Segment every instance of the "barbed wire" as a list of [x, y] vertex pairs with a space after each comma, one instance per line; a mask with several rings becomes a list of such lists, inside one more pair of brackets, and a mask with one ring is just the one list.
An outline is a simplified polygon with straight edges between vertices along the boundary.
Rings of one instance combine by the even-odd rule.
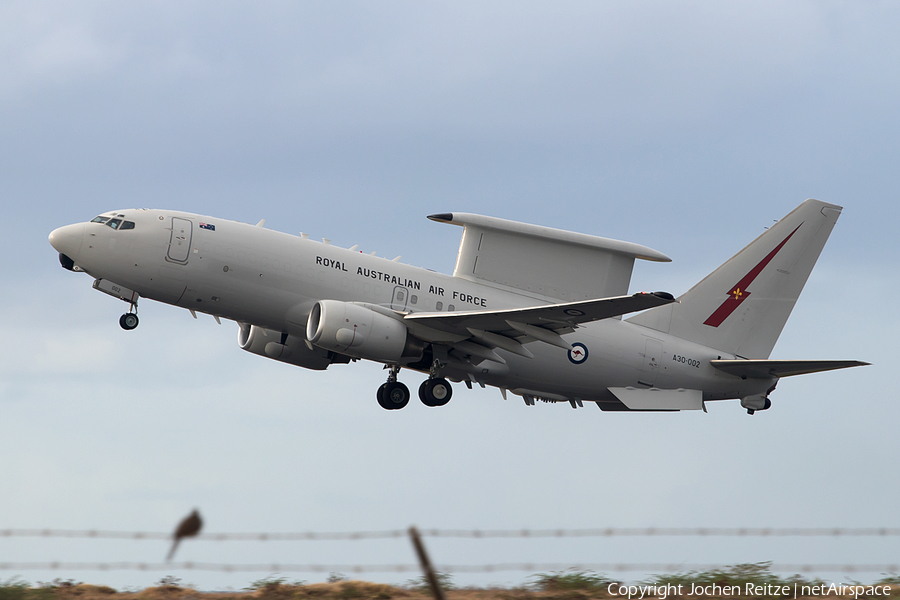
[[[648, 527], [644, 528], [541, 529], [477, 530], [420, 529], [421, 535], [429, 537], [482, 539], [489, 538], [614, 537], [834, 537], [900, 537], [900, 528], [877, 527], [871, 528], [782, 528], [760, 527], [732, 528], [682, 528]], [[221, 533], [207, 533], [198, 535], [196, 539], [211, 541], [293, 541], [362, 540], [404, 538], [409, 534], [405, 529], [392, 530], [351, 532]], [[1, 529], [0, 537], [88, 538], [93, 539], [168, 540], [173, 536], [170, 532], [136, 532], [97, 530], [31, 529]]]
[[[283, 573], [293, 572], [314, 573], [404, 573], [421, 572], [420, 565], [331, 565], [270, 563], [248, 564], [229, 564], [194, 562], [166, 563], [123, 562], [38, 562], [0, 563], [0, 570], [26, 571], [31, 570], [58, 570], [75, 571], [80, 570], [103, 571], [125, 570], [142, 571], [162, 571], [183, 570], [225, 572], [260, 572]], [[436, 565], [436, 570], [445, 573], [489, 573], [509, 571], [530, 572], [590, 571], [601, 572], [679, 572], [706, 571], [730, 568], [724, 565], [711, 564], [659, 563], [501, 563], [482, 565]], [[825, 572], [858, 573], [900, 573], [900, 564], [799, 564], [772, 564], [767, 567], [775, 572], [812, 573]]]
[[[490, 530], [438, 529], [420, 529], [420, 535], [436, 538], [496, 539], [500, 538], [633, 537], [900, 537], [900, 528], [877, 527], [871, 528], [796, 528], [755, 527], [733, 528], [686, 528], [646, 527], [638, 528], [545, 529], [494, 529]], [[0, 562], [0, 571], [62, 570], [67, 571], [161, 571], [182, 570], [224, 572], [372, 573], [376, 572], [413, 573], [421, 571], [419, 565], [330, 565], [281, 563], [235, 564], [197, 562], [165, 563], [131, 562]], [[573, 570], [611, 572], [671, 572], [704, 571], [726, 568], [722, 565], [671, 563], [539, 563], [523, 562], [476, 565], [441, 565], [436, 568], [444, 573], [488, 573], [509, 571], [532, 572]], [[196, 539], [208, 541], [339, 541], [407, 538], [411, 530], [397, 529], [378, 531], [332, 532], [241, 533], [209, 533], [198, 535]], [[171, 540], [173, 534], [166, 532], [137, 532], [96, 530], [31, 529], [2, 529], [0, 537], [14, 538], [29, 537], [136, 540]], [[900, 573], [899, 564], [774, 564], [769, 567], [772, 571], [803, 573], [831, 572], [854, 573], [878, 572], [883, 573]]]

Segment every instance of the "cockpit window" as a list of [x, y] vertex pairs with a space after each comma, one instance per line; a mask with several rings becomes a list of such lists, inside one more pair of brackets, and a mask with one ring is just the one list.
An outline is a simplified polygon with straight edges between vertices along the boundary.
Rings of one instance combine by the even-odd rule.
[[100, 215], [91, 220], [91, 223], [105, 224], [115, 230], [131, 230], [135, 229], [135, 222], [124, 220], [120, 218], [114, 218]]

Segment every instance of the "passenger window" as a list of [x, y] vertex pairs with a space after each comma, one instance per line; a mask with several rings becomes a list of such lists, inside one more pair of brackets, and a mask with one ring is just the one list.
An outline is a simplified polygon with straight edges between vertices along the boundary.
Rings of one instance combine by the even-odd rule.
[[121, 219], [110, 219], [106, 224], [113, 229], [118, 229], [122, 221]]
[[417, 295], [411, 295], [410, 297], [410, 301], [413, 305], [417, 304]]
[[135, 223], [131, 221], [124, 221], [119, 228], [119, 230], [130, 230], [135, 228]]
[[451, 304], [451, 305], [448, 306], [448, 311], [453, 311], [455, 310], [455, 306]]
[[436, 304], [436, 309], [437, 311], [441, 311], [443, 308], [443, 303], [440, 301], [439, 300]]

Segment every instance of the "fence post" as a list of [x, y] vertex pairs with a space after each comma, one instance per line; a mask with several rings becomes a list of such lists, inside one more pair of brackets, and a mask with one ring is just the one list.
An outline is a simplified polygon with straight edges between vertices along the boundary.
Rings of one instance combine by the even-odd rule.
[[409, 534], [420, 563], [423, 572], [436, 600], [446, 600], [445, 596], [421, 539], [419, 532], [415, 526], [409, 527]]

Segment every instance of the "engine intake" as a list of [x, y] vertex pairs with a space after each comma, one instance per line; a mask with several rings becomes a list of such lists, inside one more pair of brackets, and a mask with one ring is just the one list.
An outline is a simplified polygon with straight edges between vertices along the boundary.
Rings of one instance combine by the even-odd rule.
[[424, 349], [424, 342], [410, 335], [405, 324], [401, 321], [361, 305], [334, 300], [323, 300], [316, 303], [311, 310], [307, 325], [307, 340], [321, 348], [360, 358], [390, 363], [405, 362], [404, 359], [421, 359]]

